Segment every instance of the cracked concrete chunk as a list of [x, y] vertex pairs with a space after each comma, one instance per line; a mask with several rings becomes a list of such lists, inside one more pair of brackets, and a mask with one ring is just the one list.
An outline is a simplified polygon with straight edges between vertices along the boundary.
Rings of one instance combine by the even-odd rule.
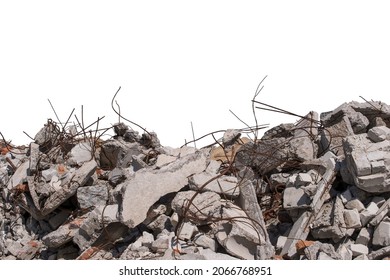
[[68, 161], [67, 161], [69, 165], [80, 165], [85, 162], [92, 160], [94, 156], [91, 146], [89, 142], [81, 142], [77, 144], [71, 149], [70, 154]]
[[376, 228], [374, 232], [372, 241], [373, 245], [384, 246], [382, 247], [389, 246], [390, 246], [390, 219], [385, 219], [387, 220], [382, 221]]
[[187, 184], [188, 180], [187, 177], [193, 174], [199, 173], [205, 170], [206, 166], [206, 155], [204, 151], [201, 151], [179, 159], [174, 162], [156, 170], [148, 170], [142, 169], [136, 172], [133, 178], [127, 181], [122, 188], [123, 198], [121, 216], [122, 221], [127, 225], [133, 227], [145, 220], [149, 208], [161, 197], [169, 193], [176, 192], [183, 188]]
[[364, 226], [368, 223], [369, 223], [371, 219], [373, 219], [376, 215], [376, 214], [379, 209], [375, 203], [371, 202], [367, 207], [366, 209], [361, 212], [360, 213], [360, 219], [363, 226]]
[[91, 207], [100, 205], [104, 205], [107, 203], [108, 197], [108, 190], [106, 186], [102, 185], [96, 185], [92, 186], [87, 186], [81, 187], [77, 189], [77, 200], [80, 207], [82, 209], [90, 208]]
[[362, 225], [360, 219], [359, 213], [357, 209], [352, 209], [350, 210], [346, 209], [343, 211], [344, 215], [345, 224], [347, 228], [360, 228]]
[[332, 202], [324, 204], [318, 215], [316, 219], [312, 224], [312, 228], [311, 233], [314, 238], [323, 239], [331, 238], [332, 239], [337, 240], [345, 236], [346, 232], [346, 228], [344, 220], [342, 200], [337, 198], [335, 202]]
[[[263, 235], [257, 231], [253, 222], [249, 219], [244, 211], [236, 206], [232, 205], [228, 205], [223, 208], [223, 217], [228, 220], [222, 220], [219, 224], [218, 232], [215, 235], [218, 241], [225, 249], [231, 255], [244, 259], [256, 259], [257, 253], [257, 246], [264, 243]], [[231, 222], [228, 222], [229, 218], [234, 218]]]
[[[240, 193], [240, 189], [238, 185], [238, 179], [233, 176], [222, 176], [214, 180], [210, 181], [212, 179], [216, 176], [212, 175], [205, 172], [201, 172], [203, 173], [196, 174], [190, 177], [188, 181], [190, 185], [190, 189], [197, 191], [197, 190], [203, 191], [201, 192], [208, 191], [212, 191], [218, 193], [222, 195], [226, 195], [233, 198], [238, 197], [239, 193]], [[204, 186], [203, 185], [210, 180], [208, 184]], [[200, 189], [203, 186], [201, 190]]]
[[386, 140], [390, 140], [390, 130], [388, 127], [384, 126], [377, 126], [372, 128], [368, 131], [367, 136], [374, 142], [380, 142]]
[[[195, 221], [202, 221], [206, 220], [210, 217], [216, 217], [220, 216], [220, 211], [222, 206], [221, 199], [219, 195], [213, 192], [198, 193], [194, 191], [184, 191], [178, 193], [175, 197], [172, 202], [172, 209], [181, 216], [185, 214], [190, 217]], [[192, 200], [191, 206], [189, 204], [190, 200]], [[188, 211], [185, 210], [189, 205]]]

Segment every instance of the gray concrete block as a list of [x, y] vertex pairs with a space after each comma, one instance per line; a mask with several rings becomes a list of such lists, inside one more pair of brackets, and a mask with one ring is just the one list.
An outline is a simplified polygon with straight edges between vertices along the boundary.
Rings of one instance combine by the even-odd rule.
[[367, 255], [369, 252], [369, 248], [366, 246], [362, 244], [350, 244], [349, 248], [352, 252], [353, 257], [355, 257], [361, 255]]
[[186, 223], [183, 223], [178, 232], [178, 238], [182, 240], [191, 240], [192, 237], [198, 230], [196, 226], [188, 222], [184, 222]]
[[[196, 191], [200, 190], [201, 191], [212, 191], [222, 195], [225, 195], [231, 197], [238, 197], [240, 190], [239, 186], [237, 185], [238, 181], [237, 177], [231, 176], [222, 176], [215, 180], [212, 180], [215, 175], [211, 175], [205, 172], [203, 172], [191, 176], [188, 180], [191, 189]], [[204, 184], [211, 180], [211, 182], [204, 186]]]
[[390, 139], [390, 130], [388, 127], [384, 126], [377, 126], [372, 128], [368, 131], [367, 136], [374, 142], [379, 142]]
[[201, 247], [205, 249], [209, 249], [213, 251], [214, 252], [216, 252], [217, 248], [217, 244], [215, 240], [212, 238], [202, 233], [199, 233], [194, 236], [193, 241], [196, 245]]
[[362, 202], [358, 199], [357, 198], [353, 198], [345, 204], [345, 208], [348, 209], [355, 209], [359, 212], [361, 212], [365, 210], [366, 208]]
[[390, 219], [386, 219], [380, 223], [376, 228], [373, 235], [372, 244], [385, 247], [386, 246], [390, 246]]
[[361, 225], [360, 217], [359, 213], [357, 209], [352, 209], [350, 210], [346, 209], [343, 211], [345, 224], [347, 228], [359, 228], [363, 225]]
[[371, 202], [367, 207], [366, 209], [361, 212], [360, 213], [360, 218], [362, 225], [363, 226], [364, 226], [369, 223], [371, 219], [373, 219], [376, 215], [376, 214], [379, 209], [375, 203]]
[[356, 239], [356, 244], [361, 244], [367, 246], [368, 246], [369, 243], [372, 237], [372, 230], [367, 228], [362, 228], [359, 233]]

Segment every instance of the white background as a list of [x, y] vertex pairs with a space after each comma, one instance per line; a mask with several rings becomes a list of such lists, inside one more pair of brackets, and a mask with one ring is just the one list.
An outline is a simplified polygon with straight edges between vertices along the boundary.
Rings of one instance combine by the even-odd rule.
[[[101, 128], [109, 126], [119, 120], [111, 108], [111, 100], [118, 87], [122, 87], [117, 100], [125, 117], [157, 133], [162, 144], [177, 147], [192, 139], [191, 121], [197, 137], [215, 130], [244, 127], [228, 110], [230, 109], [250, 125], [254, 124], [250, 101], [259, 82], [267, 75], [262, 92], [257, 100], [300, 114], [313, 110], [320, 112], [332, 110], [342, 103], [354, 100], [361, 101], [360, 95], [367, 99], [381, 100], [388, 103], [390, 55], [389, 31], [390, 25], [389, 9], [386, 1], [178, 1], [51, 1], [0, 1], [0, 130], [7, 140], [12, 140], [14, 144], [29, 144], [29, 140], [22, 131], [34, 136], [48, 119], [56, 119], [48, 101], [50, 99], [61, 121], [65, 122], [72, 110], [81, 118], [81, 105], [84, 105], [84, 122], [88, 124], [105, 115]], [[273, 126], [283, 122], [293, 122], [297, 119], [278, 114], [258, 111], [259, 123], [269, 123]]]

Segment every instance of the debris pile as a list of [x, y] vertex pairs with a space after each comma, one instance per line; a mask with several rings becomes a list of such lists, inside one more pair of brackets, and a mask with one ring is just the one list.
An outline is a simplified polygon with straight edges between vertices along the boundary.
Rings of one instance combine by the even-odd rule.
[[343, 104], [332, 112], [318, 114], [312, 111], [294, 124], [282, 124], [267, 131], [261, 139], [244, 134], [243, 130], [233, 129], [225, 131], [223, 137], [210, 146], [198, 149], [186, 145], [179, 148], [163, 147], [155, 133], [144, 131], [141, 135], [123, 122], [113, 125], [115, 136], [107, 140], [101, 140], [97, 135], [75, 126], [64, 127], [51, 120], [38, 132], [29, 146], [15, 147], [4, 140], [0, 142], [0, 259], [192, 259], [306, 259], [321, 260], [382, 259], [390, 257], [390, 128], [390, 106], [380, 102], [352, 102]]

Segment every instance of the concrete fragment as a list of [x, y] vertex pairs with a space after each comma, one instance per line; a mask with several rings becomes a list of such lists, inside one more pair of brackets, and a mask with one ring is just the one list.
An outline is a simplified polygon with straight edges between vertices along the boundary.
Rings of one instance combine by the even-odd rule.
[[124, 223], [133, 227], [142, 222], [146, 217], [148, 209], [161, 197], [166, 194], [178, 191], [186, 185], [188, 181], [187, 177], [193, 174], [202, 172], [206, 167], [206, 156], [204, 152], [199, 152], [179, 159], [172, 163], [157, 170], [146, 170], [142, 169], [135, 173], [134, 177], [126, 182], [122, 189], [123, 193], [123, 201], [122, 205], [121, 218]]
[[56, 230], [51, 232], [43, 237], [42, 240], [45, 245], [50, 248], [57, 248], [63, 245], [72, 240], [78, 230], [78, 227], [72, 227], [71, 224], [66, 224], [62, 226], [61, 226]]
[[[377, 226], [383, 219], [385, 217], [390, 213], [390, 198], [384, 203], [383, 203], [379, 210], [377, 210], [375, 217], [370, 221], [370, 225], [375, 226]], [[374, 203], [373, 201], [372, 203]]]
[[385, 219], [377, 226], [374, 232], [372, 242], [373, 245], [376, 245], [384, 247], [386, 246], [390, 246], [390, 219]]
[[153, 243], [152, 242], [151, 249], [152, 251], [158, 253], [163, 253], [169, 248], [172, 246], [171, 243], [173, 236], [174, 235], [163, 235], [158, 237], [157, 238]]
[[126, 180], [126, 172], [121, 168], [115, 168], [109, 172], [108, 177], [108, 181], [110, 184], [111, 185], [115, 187], [116, 186]]
[[390, 130], [388, 127], [384, 126], [377, 126], [372, 128], [367, 132], [367, 136], [374, 142], [380, 142], [386, 140], [390, 140]]
[[[253, 223], [248, 218], [245, 212], [236, 206], [230, 204], [223, 208], [223, 212], [222, 216], [227, 220], [222, 220], [219, 224], [218, 231], [215, 235], [218, 241], [225, 249], [231, 255], [244, 259], [255, 259], [257, 254], [257, 245], [265, 243], [261, 234], [256, 231]], [[234, 220], [228, 222], [232, 217]]]
[[369, 124], [369, 121], [366, 116], [365, 116], [360, 112], [351, 112], [348, 116], [349, 119], [352, 127], [355, 134], [364, 133], [366, 132], [366, 129]]
[[278, 237], [277, 242], [275, 248], [278, 251], [282, 249], [285, 245], [287, 241], [287, 237], [286, 236], [282, 236], [282, 235]]
[[30, 163], [29, 167], [29, 171], [30, 175], [32, 175], [36, 174], [37, 170], [37, 166], [39, 158], [38, 159], [39, 153], [39, 145], [33, 142], [31, 143], [30, 144], [30, 156], [29, 163]]
[[343, 211], [345, 224], [347, 228], [359, 228], [362, 226], [361, 223], [359, 213], [357, 209], [352, 209], [350, 210], [346, 209]]
[[106, 186], [102, 185], [95, 185], [93, 186], [87, 186], [81, 187], [77, 189], [77, 200], [80, 208], [82, 209], [86, 209], [91, 207], [95, 207], [100, 205], [104, 205], [107, 203], [108, 197], [108, 190]]
[[17, 168], [15, 172], [12, 176], [8, 183], [7, 189], [10, 190], [17, 186], [18, 185], [24, 182], [26, 182], [28, 173], [29, 165], [30, 165], [29, 161], [25, 161]]
[[[188, 181], [191, 189], [197, 191], [212, 191], [222, 195], [226, 195], [230, 197], [238, 197], [240, 190], [239, 186], [237, 186], [238, 180], [235, 176], [222, 176], [214, 180], [212, 180], [215, 176], [209, 174], [205, 172], [201, 172], [203, 173], [196, 174], [190, 177], [189, 177]], [[209, 181], [211, 182], [204, 186], [204, 184]]]
[[352, 127], [349, 120], [347, 116], [342, 117], [335, 120], [325, 120], [326, 129], [321, 132], [321, 150], [326, 151], [331, 151], [339, 156], [344, 155], [344, 151], [342, 147], [342, 143], [344, 138], [350, 135], [354, 134]]
[[147, 224], [147, 228], [151, 230], [153, 230], [153, 232], [158, 233], [162, 232], [164, 230], [172, 231], [173, 227], [172, 222], [170, 217], [164, 214], [159, 214], [154, 220]]
[[334, 248], [331, 244], [323, 243], [316, 241], [311, 245], [304, 248], [304, 253], [306, 257], [310, 260], [337, 260], [341, 259], [341, 255], [337, 253]]
[[217, 248], [217, 245], [216, 241], [212, 238], [202, 233], [199, 233], [195, 235], [193, 239], [194, 244], [203, 248], [213, 250], [211, 251], [216, 252]]
[[337, 240], [345, 236], [346, 232], [346, 228], [344, 219], [343, 210], [344, 209], [340, 198], [336, 198], [335, 202], [328, 203], [324, 204], [316, 219], [312, 224], [312, 228], [311, 233], [314, 238], [321, 239], [326, 239], [330, 238], [336, 240]]
[[207, 166], [206, 170], [205, 170], [208, 174], [213, 175], [217, 175], [221, 166], [222, 163], [219, 161], [214, 160], [210, 160], [209, 164]]
[[[255, 222], [254, 226], [257, 231], [262, 237], [265, 240], [267, 244], [271, 245], [268, 233], [266, 229], [266, 226], [263, 215], [258, 202], [256, 198], [256, 192], [253, 185], [251, 181], [247, 180], [242, 180], [241, 191], [238, 200], [239, 205], [242, 209], [248, 216], [250, 218]], [[272, 256], [268, 256], [269, 259]]]
[[283, 208], [287, 210], [303, 208], [307, 208], [310, 206], [311, 202], [311, 197], [305, 193], [304, 188], [288, 187], [284, 190], [283, 197]]
[[184, 222], [186, 223], [183, 223], [178, 232], [178, 238], [182, 240], [190, 240], [195, 233], [196, 232], [198, 231], [197, 227], [192, 224], [188, 222]]
[[170, 163], [176, 160], [177, 158], [173, 156], [163, 154], [159, 154], [161, 155], [158, 155], [157, 160], [155, 165], [157, 168], [161, 168], [161, 167]]
[[[173, 200], [171, 204], [173, 209], [179, 216], [183, 216], [185, 214], [189, 217], [193, 217], [195, 221], [192, 222], [206, 220], [211, 217], [220, 217], [220, 211], [222, 207], [221, 199], [219, 195], [213, 192], [197, 193], [194, 191], [184, 191], [178, 193]], [[191, 205], [188, 204], [191, 200]]]
[[295, 185], [297, 187], [306, 186], [314, 182], [310, 174], [308, 173], [299, 173], [297, 177], [296, 176]]
[[353, 256], [353, 254], [349, 247], [349, 244], [343, 244], [338, 248], [337, 252], [341, 257], [342, 260], [352, 260]]
[[367, 228], [362, 228], [359, 233], [356, 239], [356, 244], [361, 244], [367, 246], [368, 246], [369, 243], [371, 239], [372, 235], [372, 230], [371, 230]]
[[48, 220], [48, 222], [51, 228], [54, 230], [56, 229], [65, 222], [68, 218], [70, 214], [69, 211], [61, 210], [63, 211], [61, 211], [53, 216]]
[[348, 209], [355, 209], [359, 212], [361, 212], [366, 209], [365, 208], [364, 204], [358, 199], [354, 198], [355, 199], [352, 199], [345, 204], [345, 208]]
[[54, 122], [48, 121], [48, 123], [44, 125], [44, 127], [34, 136], [35, 143], [39, 145], [42, 152], [46, 153], [48, 151], [55, 145], [56, 145], [59, 138], [58, 136], [60, 132], [58, 128]]
[[142, 237], [142, 246], [144, 246], [150, 248], [151, 248], [153, 241], [154, 243], [154, 238], [153, 234], [149, 233], [145, 231], [144, 230]]
[[371, 202], [367, 207], [366, 209], [361, 212], [360, 213], [360, 219], [363, 226], [365, 226], [369, 221], [375, 217], [377, 212], [379, 209], [375, 203]]
[[390, 246], [388, 246], [383, 248], [382, 248], [378, 250], [374, 251], [367, 255], [368, 259], [371, 260], [379, 260], [384, 258], [390, 256]]
[[90, 161], [85, 163], [78, 169], [74, 173], [72, 177], [71, 181], [66, 184], [61, 186], [62, 188], [48, 198], [41, 212], [43, 216], [47, 215], [57, 208], [66, 200], [76, 193], [77, 189], [83, 186], [92, 175], [95, 171], [97, 167], [96, 161]]
[[104, 142], [101, 148], [100, 157], [100, 167], [104, 169], [112, 169], [115, 167], [121, 167], [125, 168], [129, 167], [133, 159], [132, 157], [141, 154], [141, 149], [138, 143], [130, 143], [118, 140], [109, 140]]
[[317, 153], [317, 148], [316, 144], [312, 141], [308, 134], [307, 136], [296, 137], [292, 138], [288, 143], [288, 154], [293, 158], [302, 161], [310, 160], [315, 158]]
[[67, 162], [70, 165], [80, 165], [85, 162], [87, 162], [93, 159], [94, 155], [92, 148], [89, 142], [81, 142], [77, 144], [71, 149], [71, 150], [69, 154], [69, 158]]
[[241, 135], [241, 133], [236, 129], [229, 129], [227, 130], [226, 130], [223, 136], [222, 141], [224, 147], [226, 147], [234, 144], [234, 143]]
[[369, 251], [368, 247], [362, 244], [351, 244], [350, 243], [349, 248], [352, 252], [353, 257], [355, 257], [361, 255], [366, 255], [370, 252]]

